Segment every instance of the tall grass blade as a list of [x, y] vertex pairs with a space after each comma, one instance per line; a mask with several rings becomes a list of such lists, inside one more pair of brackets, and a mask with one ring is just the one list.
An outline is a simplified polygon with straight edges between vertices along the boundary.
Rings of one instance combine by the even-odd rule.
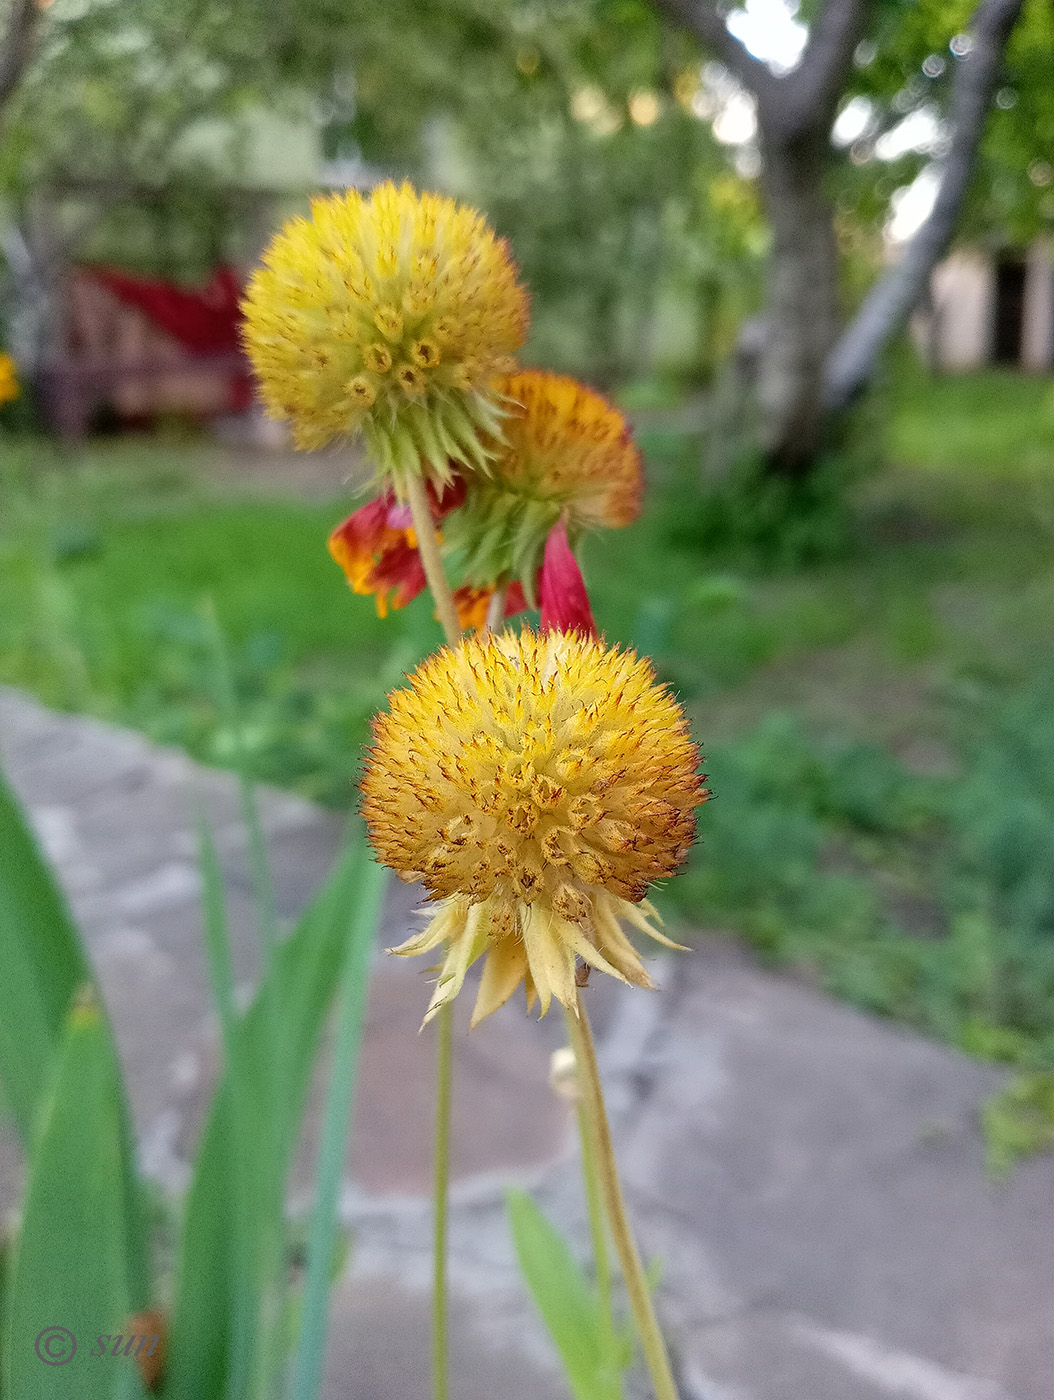
[[361, 853], [358, 899], [349, 919], [340, 988], [337, 1038], [327, 1096], [316, 1181], [316, 1189], [309, 1244], [298, 1353], [295, 1366], [292, 1400], [316, 1400], [321, 1386], [326, 1340], [330, 1281], [338, 1226], [338, 1198], [353, 1105], [367, 994], [370, 956], [386, 883], [385, 870], [370, 860], [364, 844]]
[[202, 876], [205, 940], [212, 994], [221, 1028], [230, 1132], [231, 1255], [234, 1262], [231, 1272], [232, 1298], [230, 1371], [226, 1392], [233, 1397], [247, 1394], [252, 1369], [256, 1330], [256, 1263], [253, 1246], [258, 1233], [250, 1224], [254, 1205], [259, 1205], [255, 1180], [257, 1164], [245, 1111], [252, 1098], [244, 1061], [243, 1039], [235, 1005], [233, 968], [222, 874], [215, 844], [203, 816], [199, 816], [199, 864]]
[[[277, 906], [260, 815], [244, 746], [231, 657], [211, 600], [204, 610], [211, 639], [220, 711], [232, 740], [243, 821], [247, 835], [251, 883], [256, 907], [263, 972], [260, 995], [268, 1030], [258, 1067], [270, 1077], [271, 1102], [284, 1102], [288, 1095], [288, 1074], [280, 1020], [279, 1000], [284, 990], [274, 975], [278, 938]], [[255, 1368], [253, 1386], [257, 1394], [268, 1394], [280, 1361], [279, 1340], [285, 1288], [286, 1230], [284, 1195], [283, 1143], [277, 1115], [272, 1111], [259, 1120], [262, 1131], [254, 1145], [252, 1179], [254, 1191], [252, 1239], [259, 1249], [259, 1333], [262, 1344], [254, 1349]], [[231, 1099], [233, 1116], [240, 1116], [244, 1107], [234, 1086]]]
[[[348, 847], [327, 882], [286, 942], [278, 946], [272, 976], [280, 983], [279, 1032], [288, 1069], [288, 1098], [278, 1102], [271, 1091], [268, 1072], [270, 1016], [266, 1003], [270, 988], [263, 984], [239, 1026], [245, 1072], [242, 1087], [246, 1122], [262, 1126], [261, 1138], [272, 1141], [271, 1124], [277, 1121], [277, 1137], [281, 1144], [280, 1178], [284, 1182], [298, 1138], [305, 1101], [326, 1015], [342, 965], [350, 909], [358, 904], [362, 854], [358, 842]], [[166, 1400], [200, 1400], [224, 1395], [232, 1367], [232, 1322], [238, 1262], [231, 1237], [232, 1201], [237, 1185], [232, 1166], [234, 1149], [230, 1075], [226, 1070], [215, 1096], [205, 1128], [185, 1206]]]
[[[100, 1000], [88, 959], [61, 892], [38, 847], [12, 791], [0, 773], [0, 1076], [4, 1100], [26, 1148], [30, 1147], [43, 1098], [52, 1085], [56, 1059], [66, 1034], [66, 1019], [77, 987], [91, 986], [96, 1004]], [[118, 1107], [118, 1165], [128, 1213], [128, 1268], [136, 1307], [146, 1304], [149, 1287], [149, 1275], [145, 1210], [136, 1164], [136, 1149], [127, 1096], [117, 1055], [112, 1056], [113, 1095]]]
[[610, 1323], [561, 1235], [524, 1191], [512, 1189], [507, 1194], [507, 1209], [520, 1268], [563, 1364], [565, 1376], [576, 1400], [624, 1400], [621, 1372], [629, 1366], [632, 1356], [627, 1339], [612, 1339]]
[[[135, 1212], [130, 1211], [122, 1165], [123, 1105], [114, 1047], [107, 1022], [90, 986], [85, 986], [69, 1015], [65, 1037], [56, 1062], [53, 1088], [44, 1100], [30, 1164], [22, 1223], [13, 1265], [5, 1318], [3, 1393], [5, 1400], [136, 1400], [144, 1396], [134, 1361], [113, 1355], [109, 1345], [120, 1333], [127, 1340], [129, 1319], [137, 1307], [136, 1284], [129, 1267], [129, 1232], [137, 1228]], [[107, 1361], [92, 1358], [92, 1346], [106, 1349]]]
[[62, 1038], [65, 1018], [75, 989], [90, 978], [88, 962], [62, 896], [38, 848], [13, 794], [0, 774], [0, 1038], [0, 1072], [6, 1100], [24, 1144], [30, 1142], [38, 1103], [51, 1078], [53, 1058]]

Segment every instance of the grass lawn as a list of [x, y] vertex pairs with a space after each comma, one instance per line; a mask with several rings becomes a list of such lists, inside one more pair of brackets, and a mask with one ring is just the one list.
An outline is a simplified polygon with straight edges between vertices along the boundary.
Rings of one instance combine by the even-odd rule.
[[[934, 382], [901, 365], [889, 388], [888, 466], [856, 487], [845, 548], [806, 565], [775, 567], [698, 527], [716, 507], [701, 491], [693, 442], [653, 432], [644, 439], [651, 484], [646, 517], [626, 531], [587, 543], [585, 563], [597, 615], [610, 638], [648, 651], [690, 709], [718, 798], [700, 812], [701, 843], [688, 873], [665, 891], [666, 906], [699, 926], [737, 928], [761, 948], [859, 1003], [920, 1025], [975, 1052], [1031, 1065], [1054, 1065], [1054, 383], [993, 372]], [[4, 446], [0, 562], [0, 682], [29, 688], [48, 702], [129, 723], [216, 764], [230, 761], [234, 739], [219, 715], [205, 601], [210, 598], [231, 648], [251, 762], [258, 775], [336, 805], [350, 802], [369, 716], [407, 669], [440, 639], [425, 599], [381, 623], [370, 601], [352, 596], [325, 550], [326, 535], [354, 501], [266, 498], [218, 484], [209, 468], [210, 447], [122, 441], [71, 455], [29, 443]]]

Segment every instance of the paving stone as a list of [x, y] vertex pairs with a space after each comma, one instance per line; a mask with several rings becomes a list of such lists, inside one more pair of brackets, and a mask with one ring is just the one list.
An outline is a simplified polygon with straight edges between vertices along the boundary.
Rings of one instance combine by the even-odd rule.
[[755, 1400], [787, 1400], [796, 1395], [835, 1400], [878, 1394], [944, 1400], [1049, 1400], [1054, 1349], [1054, 1259], [1048, 1236], [1054, 1217], [1054, 1175], [1048, 1158], [1024, 1163], [1004, 1186], [987, 1181], [978, 1118], [983, 1102], [1005, 1079], [999, 1071], [828, 1000], [788, 980], [761, 972], [743, 952], [712, 943], [684, 962], [682, 988], [666, 1022], [651, 1088], [620, 1136], [623, 1167], [648, 1248], [667, 1258], [664, 1306], [672, 1329], [699, 1375]]
[[[355, 1129], [348, 1158], [348, 1179], [373, 1196], [429, 1195], [431, 1187], [436, 1026], [419, 1030], [430, 987], [406, 965], [378, 965], [372, 976], [356, 1101]], [[548, 1086], [550, 1048], [520, 1008], [507, 1007], [467, 1036], [471, 1003], [463, 998], [457, 1007], [453, 1096], [452, 1179], [535, 1172], [566, 1152], [570, 1127], [567, 1109]], [[322, 1112], [324, 1087], [320, 1082], [306, 1116], [305, 1146], [294, 1179], [296, 1189], [308, 1189]]]
[[[351, 1276], [335, 1290], [330, 1317], [330, 1337], [323, 1395], [327, 1400], [431, 1400], [430, 1347], [430, 1302], [427, 1290], [409, 1290], [394, 1277], [363, 1280]], [[538, 1337], [533, 1352], [504, 1338], [497, 1340], [487, 1332], [485, 1306], [454, 1294], [450, 1305], [450, 1360], [453, 1393], [461, 1400], [566, 1400], [568, 1391], [553, 1360], [547, 1357]]]

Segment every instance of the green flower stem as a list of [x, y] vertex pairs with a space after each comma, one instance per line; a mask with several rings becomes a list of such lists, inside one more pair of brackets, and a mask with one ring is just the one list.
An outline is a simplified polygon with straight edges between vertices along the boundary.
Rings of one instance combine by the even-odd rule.
[[448, 1231], [453, 1025], [453, 1005], [447, 1002], [438, 1013], [437, 1068], [434, 1150], [434, 1178], [432, 1356], [433, 1400], [447, 1400], [449, 1389], [449, 1372], [447, 1338], [448, 1314]]
[[611, 1354], [616, 1348], [616, 1330], [612, 1306], [612, 1280], [608, 1248], [608, 1235], [590, 1119], [580, 1096], [576, 1111], [579, 1132], [584, 1185], [587, 1201], [593, 1247], [596, 1281], [599, 1300], [606, 1331], [606, 1338]]
[[[447, 1400], [449, 1372], [447, 1338], [448, 1297], [448, 1224], [453, 1042], [453, 1007], [448, 1003], [439, 1011], [436, 1074], [436, 1104], [433, 1182], [433, 1266], [432, 1347], [433, 1400]], [[459, 644], [462, 635], [451, 589], [442, 565], [439, 544], [422, 478], [414, 476], [407, 481], [407, 492], [418, 548], [424, 570], [448, 644], [453, 648]]]
[[577, 1067], [584, 1111], [595, 1150], [595, 1159], [612, 1235], [637, 1328], [657, 1400], [677, 1400], [677, 1394], [668, 1357], [637, 1248], [633, 1239], [617, 1169], [589, 1019], [582, 996], [579, 991], [576, 1016], [572, 1011], [567, 1015]]
[[449, 646], [456, 647], [462, 636], [452, 592], [443, 568], [438, 539], [428, 503], [426, 487], [421, 477], [414, 475], [407, 478], [406, 487], [418, 548], [426, 578], [435, 602], [438, 616]]

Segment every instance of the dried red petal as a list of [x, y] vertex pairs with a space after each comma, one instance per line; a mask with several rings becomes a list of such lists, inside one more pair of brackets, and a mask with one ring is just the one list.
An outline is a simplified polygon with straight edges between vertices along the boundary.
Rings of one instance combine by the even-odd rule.
[[525, 596], [520, 580], [514, 580], [508, 587], [506, 594], [505, 609], [505, 618], [507, 619], [527, 609], [529, 605]]
[[566, 523], [561, 519], [550, 531], [546, 541], [540, 574], [541, 630], [579, 631], [593, 638], [598, 635], [583, 577], [568, 541]]
[[470, 585], [462, 585], [453, 594], [459, 624], [462, 630], [481, 629], [485, 623], [491, 599], [495, 590], [491, 587], [474, 587]]

